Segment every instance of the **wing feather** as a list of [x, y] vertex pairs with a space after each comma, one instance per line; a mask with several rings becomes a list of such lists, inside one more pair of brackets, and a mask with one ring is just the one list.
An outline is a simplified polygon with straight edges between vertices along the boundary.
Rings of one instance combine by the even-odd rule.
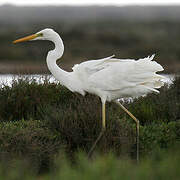
[[102, 70], [107, 68], [111, 66], [116, 63], [122, 62], [135, 61], [131, 59], [122, 59], [112, 58], [116, 55], [113, 55], [105, 58], [104, 58], [96, 60], [91, 60], [83, 62], [79, 64], [74, 65], [73, 70], [73, 72], [78, 73], [82, 72], [87, 75], [91, 75]]
[[163, 76], [157, 75], [156, 72], [158, 71], [162, 71], [163, 69], [161, 65], [154, 61], [152, 61], [154, 57], [154, 54], [153, 56], [137, 60], [137, 61], [129, 59], [130, 60], [112, 59], [106, 60], [100, 64], [96, 65], [96, 69], [100, 69], [99, 70], [89, 76], [88, 81], [93, 87], [108, 91], [121, 90], [126, 88], [130, 88], [134, 87], [138, 85], [143, 85], [150, 89], [157, 88], [161, 87], [162, 83], [156, 83], [163, 78]]

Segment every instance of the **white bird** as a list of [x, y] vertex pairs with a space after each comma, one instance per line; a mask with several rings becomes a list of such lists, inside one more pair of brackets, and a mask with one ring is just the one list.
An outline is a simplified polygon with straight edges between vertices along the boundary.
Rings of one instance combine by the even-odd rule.
[[86, 61], [74, 66], [72, 72], [67, 72], [60, 68], [56, 63], [57, 59], [61, 58], [63, 54], [64, 50], [64, 45], [62, 40], [58, 33], [51, 29], [47, 28], [38, 32], [34, 34], [17, 40], [12, 43], [15, 43], [32, 40], [47, 40], [52, 41], [55, 45], [54, 50], [49, 51], [46, 59], [48, 68], [55, 78], [63, 85], [73, 92], [78, 92], [84, 96], [86, 92], [94, 94], [100, 97], [102, 104], [102, 130], [100, 134], [91, 149], [89, 153], [90, 155], [97, 143], [101, 137], [106, 128], [105, 119], [105, 105], [106, 101], [114, 101], [120, 105], [122, 109], [128, 113], [135, 121], [137, 125], [137, 161], [139, 158], [139, 122], [118, 100], [119, 98], [136, 97], [145, 95], [150, 92], [159, 92], [157, 89], [161, 87], [164, 83], [162, 82], [163, 76], [157, 74], [155, 73], [159, 71], [163, 71], [163, 67], [159, 64], [153, 60], [154, 56], [143, 58], [138, 60], [128, 59], [118, 59], [113, 56], [107, 57], [102, 59]]

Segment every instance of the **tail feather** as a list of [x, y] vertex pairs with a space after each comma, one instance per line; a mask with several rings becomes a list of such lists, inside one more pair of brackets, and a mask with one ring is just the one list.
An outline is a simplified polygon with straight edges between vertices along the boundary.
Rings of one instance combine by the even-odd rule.
[[140, 71], [142, 71], [149, 72], [147, 71], [156, 72], [162, 71], [164, 70], [162, 66], [158, 63], [156, 61], [152, 61], [155, 55], [154, 53], [153, 55], [149, 57], [149, 56], [145, 58], [141, 59], [140, 58], [137, 62], [136, 60], [137, 64], [138, 68], [139, 66]]
[[149, 90], [154, 92], [158, 93], [160, 92], [156, 89], [146, 86], [144, 86], [145, 88]]

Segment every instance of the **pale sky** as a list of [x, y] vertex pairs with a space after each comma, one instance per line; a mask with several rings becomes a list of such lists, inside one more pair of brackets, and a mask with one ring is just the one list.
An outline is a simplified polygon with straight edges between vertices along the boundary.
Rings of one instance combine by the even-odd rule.
[[180, 0], [0, 0], [0, 5], [6, 4], [23, 5], [180, 5]]

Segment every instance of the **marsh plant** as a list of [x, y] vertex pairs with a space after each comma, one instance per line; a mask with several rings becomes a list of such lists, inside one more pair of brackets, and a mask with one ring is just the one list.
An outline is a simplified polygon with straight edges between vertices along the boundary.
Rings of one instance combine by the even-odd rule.
[[[123, 161], [129, 167], [137, 168], [137, 176], [146, 166], [151, 169], [154, 163], [151, 159], [154, 155], [155, 151], [161, 152], [168, 151], [174, 146], [179, 147], [180, 135], [180, 87], [180, 79], [176, 78], [170, 87], [166, 86], [160, 89], [160, 94], [150, 94], [145, 97], [137, 99], [130, 103], [123, 103], [140, 121], [140, 144], [141, 164], [138, 168], [134, 166], [135, 156], [136, 151], [135, 126], [134, 122], [115, 104], [111, 103], [107, 103], [107, 130], [101, 142], [99, 142], [92, 158], [93, 162], [87, 160], [87, 153], [95, 139], [96, 139], [101, 129], [101, 105], [98, 97], [89, 94], [84, 97], [78, 94], [74, 94], [59, 84], [51, 83], [47, 81], [41, 84], [37, 83], [36, 80], [20, 79], [13, 82], [11, 87], [3, 85], [0, 89], [0, 153], [1, 169], [9, 166], [14, 167], [16, 163], [25, 163], [24, 167], [31, 167], [32, 174], [37, 174], [46, 172], [56, 172], [55, 177], [66, 177], [67, 174], [59, 173], [58, 166], [55, 160], [59, 157], [59, 161], [63, 161], [64, 155], [67, 159], [61, 167], [70, 172], [75, 173], [75, 176], [82, 177], [78, 168], [85, 168], [84, 176], [88, 176], [88, 173], [95, 173], [95, 178], [101, 175], [94, 172], [98, 166], [102, 166], [102, 170], [111, 168], [109, 166], [103, 165], [106, 161], [112, 163], [113, 168], [117, 163], [122, 172], [114, 168], [115, 173], [128, 172], [123, 167], [119, 161]], [[172, 158], [169, 154], [167, 160], [163, 154], [159, 156], [164, 160], [158, 162], [165, 166], [166, 161], [172, 162]], [[77, 160], [76, 154], [82, 151], [84, 160]], [[161, 174], [161, 168], [156, 172]], [[106, 157], [107, 153], [112, 155]], [[163, 172], [167, 170], [164, 166]], [[73, 164], [73, 167], [67, 163]], [[148, 161], [144, 160], [148, 157]], [[153, 174], [155, 172], [149, 171]]]

